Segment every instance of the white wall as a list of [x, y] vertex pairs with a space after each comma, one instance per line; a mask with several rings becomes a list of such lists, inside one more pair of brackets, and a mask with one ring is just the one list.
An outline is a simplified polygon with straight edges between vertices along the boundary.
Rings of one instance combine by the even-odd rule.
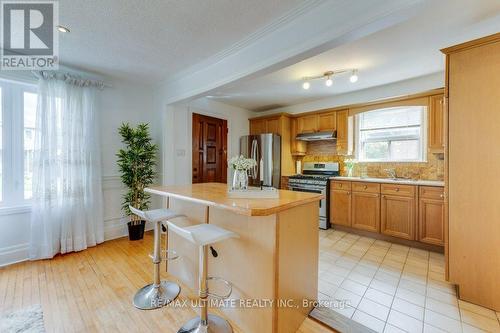
[[[159, 157], [162, 157], [162, 125], [161, 112], [154, 108], [152, 89], [146, 86], [114, 80], [104, 78], [105, 82], [112, 86], [104, 89], [100, 94], [100, 117], [102, 152], [102, 168], [104, 201], [105, 239], [110, 239], [127, 235], [126, 225], [120, 210], [123, 190], [118, 173], [115, 154], [121, 146], [120, 138], [118, 134], [117, 129], [123, 121], [135, 124], [142, 122], [150, 122], [152, 138], [160, 145]], [[29, 206], [16, 209], [6, 210], [0, 210], [0, 266], [17, 261], [25, 260], [28, 256], [28, 249], [30, 217], [30, 211]], [[160, 201], [156, 200], [153, 206], [158, 206]], [[162, 169], [160, 163], [158, 170]]]
[[343, 94], [335, 95], [334, 96], [305, 103], [297, 104], [264, 112], [259, 113], [259, 115], [264, 115], [284, 112], [293, 114], [330, 108], [368, 102], [394, 97], [414, 94], [444, 87], [444, 71], [406, 80]]
[[235, 155], [239, 153], [239, 138], [243, 135], [247, 135], [249, 130], [248, 122], [248, 118], [257, 116], [258, 114], [245, 109], [232, 106], [215, 101], [208, 98], [202, 98], [183, 105], [166, 106], [163, 116], [166, 130], [164, 134], [164, 154], [163, 158], [164, 164], [164, 184], [190, 184], [192, 175], [192, 114], [195, 113], [207, 115], [228, 120], [228, 157]]

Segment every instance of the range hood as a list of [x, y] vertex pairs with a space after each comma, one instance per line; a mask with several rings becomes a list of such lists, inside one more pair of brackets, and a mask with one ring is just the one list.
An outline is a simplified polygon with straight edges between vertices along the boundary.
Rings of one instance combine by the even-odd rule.
[[332, 140], [336, 140], [337, 136], [337, 135], [336, 131], [324, 131], [326, 132], [305, 133], [299, 134], [296, 136], [296, 140], [307, 141], [311, 141]]

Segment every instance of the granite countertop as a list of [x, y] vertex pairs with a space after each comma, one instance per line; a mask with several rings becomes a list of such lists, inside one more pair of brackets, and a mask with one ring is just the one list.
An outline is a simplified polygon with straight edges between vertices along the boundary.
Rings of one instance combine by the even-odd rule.
[[172, 186], [163, 186], [149, 187], [144, 190], [146, 192], [162, 196], [170, 197], [198, 203], [204, 205], [225, 209], [241, 215], [252, 216], [265, 216], [274, 214], [295, 207], [321, 200], [324, 196], [320, 194], [279, 190], [279, 198], [258, 198], [260, 199], [233, 198], [229, 196], [227, 185], [220, 183], [201, 183], [199, 184]]
[[329, 179], [334, 180], [339, 180], [354, 181], [367, 182], [384, 183], [397, 184], [412, 185], [435, 186], [439, 186], [444, 187], [444, 181], [428, 180], [394, 179], [385, 178], [357, 177], [336, 176]]

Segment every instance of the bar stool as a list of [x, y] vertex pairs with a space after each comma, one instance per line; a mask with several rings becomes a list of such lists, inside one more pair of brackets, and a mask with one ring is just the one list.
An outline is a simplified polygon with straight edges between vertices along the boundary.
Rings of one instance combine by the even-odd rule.
[[[162, 262], [161, 247], [161, 238], [162, 222], [179, 217], [185, 217], [185, 215], [179, 214], [170, 209], [158, 209], [146, 211], [142, 211], [130, 206], [129, 207], [131, 212], [146, 221], [154, 223], [154, 245], [153, 254], [150, 256], [154, 265], [153, 282], [141, 288], [135, 295], [133, 301], [133, 305], [137, 308], [144, 310], [149, 310], [159, 308], [173, 301], [180, 294], [180, 286], [175, 283], [167, 281], [160, 281], [160, 263]], [[175, 251], [169, 251], [167, 247], [165, 250], [165, 260], [174, 260], [178, 258]], [[166, 237], [168, 237], [168, 228]], [[168, 257], [171, 252], [172, 256]]]
[[[208, 277], [207, 272], [208, 250], [211, 244], [231, 238], [238, 238], [239, 236], [235, 233], [211, 224], [200, 224], [191, 226], [183, 227], [178, 226], [168, 220], [169, 229], [199, 247], [199, 287], [200, 309], [200, 317], [196, 317], [190, 320], [179, 329], [178, 333], [232, 333], [233, 331], [229, 323], [224, 319], [216, 315], [208, 314], [207, 298], [210, 296], [220, 299], [224, 299], [230, 296], [232, 292], [232, 286], [230, 282], [221, 278], [215, 277]], [[227, 286], [229, 290], [227, 294], [222, 296], [210, 293], [208, 290], [208, 280], [217, 280], [222, 282]], [[208, 207], [207, 209], [207, 221], [208, 219]]]

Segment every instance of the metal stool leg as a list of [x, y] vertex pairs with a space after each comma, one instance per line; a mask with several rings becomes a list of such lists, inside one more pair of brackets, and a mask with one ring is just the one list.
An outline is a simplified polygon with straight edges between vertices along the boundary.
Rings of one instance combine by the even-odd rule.
[[[229, 323], [224, 319], [216, 315], [208, 314], [208, 307], [207, 303], [208, 295], [208, 288], [207, 284], [208, 276], [207, 268], [208, 254], [208, 246], [201, 246], [199, 249], [199, 286], [200, 308], [200, 317], [193, 318], [181, 327], [178, 333], [232, 333], [233, 331]], [[207, 206], [206, 211], [205, 219], [208, 224], [208, 217], [209, 209]]]
[[154, 228], [154, 251], [153, 260], [154, 272], [153, 283], [145, 286], [138, 291], [134, 296], [133, 305], [138, 308], [144, 310], [156, 309], [166, 305], [175, 299], [180, 294], [180, 286], [175, 283], [160, 280], [160, 264], [162, 260], [161, 255], [161, 222], [156, 222]]

